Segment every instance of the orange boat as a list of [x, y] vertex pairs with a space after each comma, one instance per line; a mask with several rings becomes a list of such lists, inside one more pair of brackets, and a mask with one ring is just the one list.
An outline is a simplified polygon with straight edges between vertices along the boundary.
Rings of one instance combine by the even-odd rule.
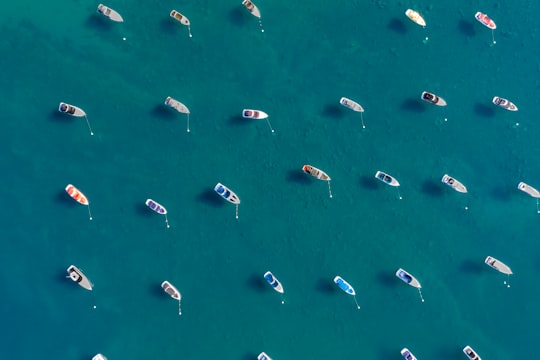
[[66, 192], [75, 200], [81, 204], [89, 206], [89, 202], [86, 196], [79, 190], [71, 184], [68, 184], [65, 189]]

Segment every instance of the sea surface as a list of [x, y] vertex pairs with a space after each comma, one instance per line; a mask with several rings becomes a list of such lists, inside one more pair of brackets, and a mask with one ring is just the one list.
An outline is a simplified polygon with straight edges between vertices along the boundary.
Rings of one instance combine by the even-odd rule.
[[[110, 0], [105, 4], [121, 13], [126, 22], [114, 23], [96, 13], [98, 2], [19, 0], [2, 4], [0, 49], [2, 118], [0, 122], [2, 229], [0, 288], [2, 325], [0, 359], [90, 360], [97, 352], [111, 360], [184, 359], [254, 359], [262, 350], [276, 360], [311, 359], [401, 359], [400, 349], [407, 347], [420, 359], [465, 359], [462, 348], [470, 344], [484, 360], [535, 359], [540, 317], [540, 220], [535, 199], [516, 189], [520, 180], [540, 189], [540, 123], [539, 119], [540, 33], [535, 16], [540, 10], [539, 2], [445, 1], [255, 1], [262, 14], [262, 28], [239, 1]], [[78, 265], [96, 286], [90, 293], [66, 278], [67, 266]], [[85, 120], [57, 112], [60, 100], [84, 108], [95, 136], [91, 136]], [[219, 181], [240, 196], [239, 214], [212, 190]], [[71, 182], [89, 198], [93, 218], [63, 190]], [[422, 282], [423, 303], [417, 291], [394, 276], [401, 266]], [[190, 108], [190, 132], [186, 132], [187, 118], [162, 104], [169, 95]], [[515, 273], [509, 279], [483, 263], [488, 254], [508, 264]], [[301, 172], [303, 164], [310, 164], [330, 174], [332, 199], [327, 184]], [[332, 282], [339, 274], [355, 288], [361, 309]], [[178, 304], [159, 287], [167, 279], [182, 292], [182, 316], [178, 316]], [[466, 184], [469, 194], [459, 194], [439, 181], [447, 173]], [[242, 108], [260, 109], [270, 114], [269, 123], [241, 118]], [[262, 278], [270, 269], [285, 287], [284, 301]], [[448, 107], [437, 107], [419, 100], [424, 89], [446, 99]], [[169, 230], [163, 217], [143, 205], [148, 197], [168, 208]], [[508, 112], [491, 104], [494, 95], [514, 101], [520, 111]], [[378, 169], [399, 179], [399, 189], [387, 186], [373, 178]], [[191, 19], [191, 34], [168, 16], [173, 8]], [[362, 104], [364, 128], [360, 114], [338, 105], [342, 95]], [[474, 19], [477, 10], [488, 14], [498, 25], [493, 33]], [[424, 29], [403, 15], [408, 7], [418, 10], [428, 22]]]

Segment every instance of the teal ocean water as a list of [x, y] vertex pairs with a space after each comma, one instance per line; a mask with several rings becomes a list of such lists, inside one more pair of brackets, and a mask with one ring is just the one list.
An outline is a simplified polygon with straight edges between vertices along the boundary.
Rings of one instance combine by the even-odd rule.
[[[518, 8], [502, 2], [304, 1], [298, 2], [257, 0], [265, 33], [238, 0], [183, 2], [164, 0], [107, 2], [126, 19], [119, 25], [95, 13], [98, 3], [76, 0], [45, 2], [22, 0], [3, 5], [0, 83], [3, 89], [0, 140], [3, 155], [1, 283], [3, 331], [1, 359], [89, 359], [99, 351], [110, 359], [254, 359], [263, 350], [275, 359], [399, 359], [402, 347], [407, 347], [420, 359], [465, 359], [462, 348], [469, 344], [485, 359], [530, 359], [538, 336], [540, 290], [538, 242], [540, 217], [534, 199], [516, 189], [520, 180], [540, 189], [539, 104], [539, 31], [532, 18], [540, 9], [536, 1], [523, 1]], [[91, 137], [84, 120], [64, 116], [56, 111], [59, 101], [81, 106], [87, 113], [95, 135]], [[240, 196], [239, 219], [235, 220], [235, 208], [213, 193], [215, 183], [223, 182]], [[78, 265], [96, 286], [91, 293], [65, 278], [68, 265]], [[89, 222], [87, 209], [73, 201], [63, 189], [71, 182], [90, 198], [93, 220]], [[393, 274], [401, 266], [421, 281], [424, 301]], [[333, 198], [329, 198], [327, 184], [302, 173], [302, 164], [314, 165], [330, 174]], [[162, 106], [169, 95], [189, 106], [191, 133], [186, 132], [186, 117]], [[483, 264], [488, 254], [511, 266], [510, 289], [502, 283], [508, 278]], [[275, 133], [265, 123], [240, 118], [243, 107], [267, 111]], [[177, 304], [159, 288], [167, 279], [182, 292], [182, 316], [177, 315]], [[285, 305], [261, 276], [269, 269], [283, 282]], [[461, 195], [439, 182], [445, 172], [464, 182], [470, 193]], [[331, 281], [339, 274], [355, 288], [361, 309]], [[424, 89], [441, 95], [450, 105], [437, 108], [418, 99]], [[491, 31], [473, 19], [476, 11], [486, 12], [498, 25], [493, 46]], [[365, 108], [363, 130], [359, 115], [339, 105], [342, 95], [357, 101]], [[167, 207], [170, 226], [143, 204], [150, 197]], [[373, 179], [377, 170], [388, 172], [401, 182], [400, 192]], [[511, 99], [520, 109], [513, 114], [490, 104], [494, 95]], [[428, 26], [423, 30], [404, 16], [407, 7], [422, 12]], [[192, 36], [168, 15], [173, 8], [190, 18]]]

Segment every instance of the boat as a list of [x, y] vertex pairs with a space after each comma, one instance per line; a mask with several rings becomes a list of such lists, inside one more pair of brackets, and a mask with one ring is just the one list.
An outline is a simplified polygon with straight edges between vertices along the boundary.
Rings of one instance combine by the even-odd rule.
[[282, 285], [276, 277], [269, 271], [267, 271], [264, 275], [265, 280], [266, 280], [274, 290], [280, 293], [284, 293], [284, 290]]
[[240, 200], [236, 194], [227, 187], [224, 185], [218, 182], [214, 188], [214, 189], [218, 195], [219, 195], [226, 200], [234, 204], [240, 204]]
[[243, 0], [242, 3], [243, 6], [254, 16], [260, 19], [261, 18], [261, 14], [258, 8], [252, 1], [248, 0]]
[[377, 171], [374, 177], [386, 184], [392, 186], [396, 187], [400, 186], [400, 183], [393, 177], [381, 171]]
[[446, 101], [442, 98], [432, 93], [425, 91], [421, 93], [421, 98], [422, 100], [438, 106], [447, 106], [447, 105]]
[[359, 112], [364, 112], [364, 110], [362, 106], [358, 103], [352, 100], [345, 97], [342, 97], [340, 100], [340, 104], [354, 111]]
[[173, 9], [170, 13], [170, 17], [176, 20], [182, 24], [183, 25], [188, 27], [188, 31], [189, 37], [192, 37], [192, 35], [190, 31], [190, 20], [185, 16], [179, 12]]
[[99, 4], [97, 8], [97, 12], [107, 17], [113, 21], [118, 22], [122, 22], [124, 21], [121, 15], [116, 11], [102, 4]]
[[481, 357], [468, 345], [463, 348], [463, 351], [467, 357], [471, 360], [481, 360]]
[[507, 99], [496, 96], [492, 99], [493, 104], [494, 104], [507, 110], [512, 111], [518, 111], [518, 107], [513, 103], [508, 100]]
[[68, 194], [71, 197], [79, 203], [88, 206], [89, 202], [86, 196], [79, 190], [71, 184], [68, 184], [65, 188], [65, 190]]
[[493, 30], [497, 29], [496, 28], [496, 25], [494, 21], [485, 14], [481, 12], [477, 12], [475, 15], [475, 18], [481, 23], [485, 26]]
[[180, 301], [181, 299], [181, 294], [171, 283], [167, 281], [163, 281], [161, 285], [162, 289], [174, 299]]
[[79, 117], [86, 117], [86, 115], [85, 111], [80, 108], [76, 106], [72, 105], [62, 102], [60, 102], [58, 109], [59, 112], [65, 113], [72, 116]]
[[408, 18], [417, 24], [423, 27], [427, 26], [426, 25], [426, 23], [423, 17], [416, 11], [411, 9], [407, 9], [405, 13]]
[[356, 295], [354, 288], [340, 276], [336, 276], [334, 279], [334, 281], [338, 286], [341, 289], [348, 294], [354, 296]]
[[147, 199], [145, 202], [146, 205], [151, 209], [156, 212], [160, 214], [166, 215], [167, 213], [167, 211], [165, 207], [151, 199]]
[[407, 360], [417, 360], [417, 359], [407, 348], [403, 348], [401, 351], [401, 355]]
[[172, 108], [181, 113], [188, 114], [190, 114], [190, 110], [184, 104], [173, 98], [169, 96], [165, 100], [164, 104]]
[[257, 360], [272, 360], [272, 358], [268, 356], [265, 352], [261, 352], [257, 357]]
[[106, 358], [103, 354], [99, 353], [94, 356], [93, 356], [92, 360], [107, 360], [107, 356]]
[[492, 268], [504, 274], [510, 275], [513, 274], [513, 273], [509, 266], [508, 266], [502, 262], [490, 256], [486, 256], [485, 263]]
[[402, 268], [399, 268], [396, 272], [396, 276], [400, 279], [407, 284], [416, 288], [419, 289], [421, 288], [421, 285], [419, 281], [413, 276]]
[[68, 277], [75, 282], [79, 284], [83, 288], [91, 291], [93, 287], [93, 285], [89, 280], [82, 272], [82, 271], [75, 266], [74, 265], [70, 265], [67, 269]]
[[538, 190], [531, 186], [523, 182], [520, 182], [517, 188], [522, 191], [526, 193], [535, 198], [540, 198], [540, 193]]
[[267, 114], [264, 112], [259, 110], [247, 109], [243, 109], [242, 113], [242, 117], [244, 118], [255, 119], [264, 119], [268, 118], [268, 114]]
[[325, 172], [317, 168], [310, 165], [303, 165], [302, 169], [305, 173], [310, 175], [320, 180], [326, 181], [330, 181], [331, 179]]
[[447, 185], [457, 191], [461, 193], [467, 193], [467, 188], [459, 181], [452, 177], [447, 174], [446, 174], [442, 176], [441, 182]]

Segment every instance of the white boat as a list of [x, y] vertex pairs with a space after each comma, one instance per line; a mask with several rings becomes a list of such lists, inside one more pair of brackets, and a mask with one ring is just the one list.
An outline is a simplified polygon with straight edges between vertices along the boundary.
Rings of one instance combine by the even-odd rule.
[[169, 96], [165, 100], [164, 104], [172, 108], [181, 113], [188, 114], [190, 114], [190, 110], [184, 104], [173, 98]]
[[161, 284], [162, 289], [172, 298], [178, 301], [178, 314], [181, 315], [181, 301], [182, 297], [180, 292], [168, 281], [163, 281]]
[[492, 99], [493, 104], [494, 104], [507, 110], [512, 111], [518, 111], [518, 107], [515, 104], [508, 100], [507, 99], [496, 96]]
[[467, 188], [459, 181], [452, 177], [447, 174], [446, 174], [442, 176], [441, 182], [447, 185], [457, 191], [461, 193], [467, 193]]
[[447, 106], [447, 105], [446, 101], [442, 98], [432, 93], [425, 91], [421, 93], [421, 98], [422, 100], [438, 106]]
[[188, 27], [188, 31], [189, 37], [192, 37], [192, 35], [190, 31], [190, 20], [185, 16], [176, 10], [173, 9], [170, 13], [170, 17], [174, 19], [180, 23], [181, 24]]
[[268, 356], [265, 352], [261, 352], [257, 357], [257, 360], [272, 360], [272, 358]]
[[284, 290], [282, 285], [276, 277], [269, 271], [267, 271], [264, 275], [264, 277], [265, 279], [272, 288], [279, 293], [284, 293]]
[[118, 22], [122, 22], [124, 21], [121, 15], [116, 11], [102, 4], [99, 4], [97, 8], [97, 12], [103, 15], [113, 21]]
[[305, 173], [310, 175], [320, 180], [326, 181], [330, 181], [331, 179], [325, 172], [317, 168], [310, 165], [303, 165], [302, 169]]
[[417, 24], [423, 27], [427, 26], [426, 25], [426, 23], [423, 17], [416, 11], [411, 9], [407, 9], [405, 13], [408, 18]]
[[392, 186], [396, 187], [400, 186], [400, 183], [393, 177], [381, 171], [377, 171], [374, 177], [386, 184]]
[[258, 8], [252, 1], [248, 0], [243, 0], [242, 3], [243, 6], [254, 16], [260, 19], [261, 18], [261, 14]]
[[237, 205], [240, 204], [240, 200], [236, 194], [234, 192], [224, 185], [218, 182], [215, 186], [214, 189], [218, 195], [219, 195], [224, 199], [232, 203]]
[[513, 274], [513, 273], [509, 266], [508, 266], [502, 262], [490, 256], [486, 256], [485, 263], [492, 268], [504, 274], [510, 275]]
[[60, 102], [58, 109], [59, 112], [65, 113], [72, 116], [79, 117], [85, 117], [86, 115], [85, 111], [80, 108], [76, 106], [72, 105], [62, 102]]
[[481, 357], [468, 345], [463, 348], [463, 351], [468, 358], [468, 359], [473, 360], [481, 360]]
[[244, 118], [255, 119], [264, 119], [268, 118], [268, 114], [264, 112], [259, 110], [247, 109], [243, 109], [242, 113], [242, 117]]
[[74, 265], [70, 265], [67, 269], [68, 277], [75, 282], [79, 284], [83, 288], [91, 291], [93, 287], [93, 285], [89, 280], [82, 272], [82, 271], [75, 266]]
[[523, 182], [520, 182], [518, 185], [518, 189], [528, 194], [532, 197], [536, 198], [540, 198], [540, 193], [538, 190], [531, 186]]
[[341, 105], [350, 109], [357, 112], [364, 112], [364, 110], [362, 106], [358, 103], [352, 100], [345, 97], [343, 97], [340, 99], [340, 103]]
[[417, 360], [417, 359], [407, 348], [403, 348], [401, 351], [401, 355], [407, 360]]
[[93, 359], [91, 360], [107, 360], [107, 356], [106, 358], [103, 354], [99, 353], [97, 354], [91, 358]]
[[413, 276], [402, 268], [399, 268], [396, 272], [396, 276], [404, 282], [409, 285], [419, 289], [421, 288], [421, 285], [419, 281]]

